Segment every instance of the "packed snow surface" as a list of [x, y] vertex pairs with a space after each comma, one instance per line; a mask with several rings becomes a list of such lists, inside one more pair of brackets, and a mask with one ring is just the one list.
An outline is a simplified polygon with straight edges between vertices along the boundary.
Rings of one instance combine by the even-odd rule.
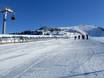
[[23, 43], [9, 44], [0, 45], [0, 78], [104, 78], [104, 43], [92, 39], [86, 40], [80, 40], [62, 39], [57, 39], [59, 40], [52, 39], [54, 40], [40, 41], [27, 43]]

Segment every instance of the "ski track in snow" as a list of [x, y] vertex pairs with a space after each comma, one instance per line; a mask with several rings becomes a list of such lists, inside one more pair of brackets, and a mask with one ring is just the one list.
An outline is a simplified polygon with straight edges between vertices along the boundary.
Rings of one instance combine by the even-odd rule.
[[91, 39], [89, 40], [72, 40], [62, 39], [56, 40], [52, 39], [54, 40], [41, 41], [28, 43], [19, 44], [5, 45], [1, 45], [0, 48], [0, 78], [87, 78], [104, 78], [104, 56], [104, 48], [103, 50], [104, 44], [102, 43]]

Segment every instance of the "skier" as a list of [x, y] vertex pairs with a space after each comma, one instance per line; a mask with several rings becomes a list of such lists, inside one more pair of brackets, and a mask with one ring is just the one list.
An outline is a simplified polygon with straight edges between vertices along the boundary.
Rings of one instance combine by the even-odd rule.
[[78, 35], [78, 39], [80, 39], [80, 35]]
[[88, 41], [88, 35], [87, 33], [86, 38]]
[[76, 40], [77, 36], [74, 36], [74, 40]]
[[82, 39], [85, 39], [85, 35], [82, 35]]

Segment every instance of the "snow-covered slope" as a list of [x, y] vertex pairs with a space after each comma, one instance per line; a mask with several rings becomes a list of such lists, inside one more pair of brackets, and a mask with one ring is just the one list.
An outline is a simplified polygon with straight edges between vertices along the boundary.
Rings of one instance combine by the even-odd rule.
[[102, 27], [97, 26], [93, 25], [80, 25], [70, 26], [70, 25], [65, 27], [61, 27], [57, 26], [59, 27], [51, 26], [45, 26], [33, 31], [33, 30], [26, 31], [20, 32], [22, 33], [18, 35], [67, 35], [65, 33], [73, 32], [72, 31], [72, 30], [76, 32], [79, 32], [83, 34], [87, 34], [94, 37], [103, 37], [104, 35], [104, 28]]
[[[49, 30], [50, 31], [50, 30], [53, 30], [53, 31], [55, 30], [56, 31], [58, 30], [58, 32], [66, 31], [65, 32], [70, 30], [73, 30], [82, 33], [82, 34], [87, 34], [94, 37], [101, 37], [104, 36], [104, 28], [103, 27], [95, 26], [95, 25], [76, 25], [76, 26], [67, 26], [67, 27], [42, 27], [41, 30]], [[58, 29], [56, 30], [56, 29]]]
[[95, 37], [102, 37], [103, 36], [104, 38], [104, 28], [102, 27], [91, 25], [78, 25], [80, 26], [75, 26], [75, 28], [78, 28], [83, 31], [87, 33], [88, 33], [88, 35]]
[[78, 31], [86, 34], [86, 33], [91, 36], [96, 37], [104, 37], [104, 28], [102, 27], [97, 26], [93, 25], [76, 25], [76, 26], [62, 27], [57, 27], [59, 28], [65, 30], [63, 29], [67, 30], [74, 29], [72, 30], [77, 30]]
[[104, 78], [104, 44], [94, 40], [78, 40], [64, 39], [60, 39], [58, 40], [54, 40], [42, 41], [27, 43], [19, 44], [1, 45], [0, 46], [0, 78]]

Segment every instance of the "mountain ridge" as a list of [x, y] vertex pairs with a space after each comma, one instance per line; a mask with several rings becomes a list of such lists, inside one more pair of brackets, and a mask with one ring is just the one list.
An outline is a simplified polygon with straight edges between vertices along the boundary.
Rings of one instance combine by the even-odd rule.
[[40, 29], [33, 30], [29, 30], [17, 33], [11, 33], [13, 34], [17, 34], [30, 35], [43, 35], [43, 33], [46, 33], [44, 35], [50, 35], [51, 34], [52, 35], [54, 31], [54, 35], [59, 35], [60, 32], [61, 34], [65, 32], [69, 32], [68, 31], [70, 32], [70, 30], [81, 32], [84, 34], [88, 34], [89, 36], [98, 37], [103, 37], [104, 35], [104, 27], [102, 27], [94, 25], [74, 25], [76, 26], [71, 26], [67, 27], [69, 26], [63, 27], [59, 27], [45, 26], [38, 28]]

